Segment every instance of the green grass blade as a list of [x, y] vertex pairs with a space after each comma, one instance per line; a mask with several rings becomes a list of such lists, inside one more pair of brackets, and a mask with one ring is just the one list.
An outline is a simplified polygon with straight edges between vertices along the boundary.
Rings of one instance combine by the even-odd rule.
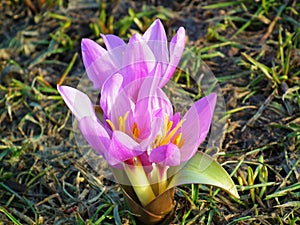
[[4, 208], [0, 206], [0, 212], [4, 213], [15, 225], [23, 225], [12, 215]]

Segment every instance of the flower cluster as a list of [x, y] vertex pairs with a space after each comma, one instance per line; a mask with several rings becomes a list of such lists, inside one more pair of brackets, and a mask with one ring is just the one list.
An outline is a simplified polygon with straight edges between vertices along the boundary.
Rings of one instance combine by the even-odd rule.
[[[92, 148], [105, 158], [109, 165], [115, 168], [126, 170], [130, 181], [135, 185], [141, 181], [136, 181], [128, 166], [138, 166], [144, 168], [139, 178], [150, 183], [163, 182], [166, 178], [166, 172], [169, 167], [178, 165], [189, 160], [195, 153], [198, 147], [204, 140], [209, 130], [216, 102], [217, 95], [213, 93], [195, 102], [182, 118], [179, 112], [173, 112], [172, 104], [162, 89], [170, 79], [179, 62], [184, 49], [185, 41], [185, 30], [181, 26], [169, 44], [165, 32], [160, 20], [156, 20], [143, 35], [134, 34], [127, 44], [121, 39], [114, 35], [101, 35], [104, 41], [106, 49], [89, 39], [82, 39], [82, 56], [86, 71], [95, 88], [101, 90], [100, 100], [99, 104], [103, 112], [101, 119], [97, 116], [94, 105], [86, 94], [74, 88], [66, 86], [58, 86], [58, 90], [67, 105], [78, 120], [78, 125], [83, 135]], [[146, 200], [140, 199], [142, 203], [147, 204], [158, 194], [165, 190], [166, 185], [161, 185], [158, 189], [153, 191], [152, 197]], [[147, 191], [151, 192], [148, 187]]]

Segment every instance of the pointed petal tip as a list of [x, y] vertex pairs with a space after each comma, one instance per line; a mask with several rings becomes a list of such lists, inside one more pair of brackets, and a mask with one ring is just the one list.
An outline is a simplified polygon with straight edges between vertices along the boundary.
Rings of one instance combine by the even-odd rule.
[[184, 27], [180, 27], [177, 31], [176, 33], [177, 33], [182, 36], [184, 35], [185, 37], [185, 32], [186, 34], [185, 29]]
[[163, 27], [163, 25], [160, 19], [158, 18], [154, 20], [153, 25], [159, 26]]
[[204, 98], [207, 98], [208, 102], [212, 108], [214, 108], [216, 104], [217, 98], [218, 97], [216, 93], [212, 92], [214, 93], [211, 93]]
[[121, 38], [115, 35], [111, 34], [106, 34], [106, 35], [101, 33], [100, 35], [104, 42], [107, 50], [110, 51], [118, 47], [125, 46], [126, 44]]
[[142, 41], [142, 36], [140, 34], [136, 33], [134, 33], [129, 40], [128, 44], [129, 43], [140, 42]]
[[91, 39], [87, 38], [82, 38], [81, 42], [81, 46], [82, 52], [83, 54], [87, 54], [88, 57], [93, 57], [100, 56], [106, 53], [106, 50], [100, 46], [97, 42]]
[[158, 28], [163, 28], [164, 29], [163, 25], [160, 19], [158, 18], [154, 20], [150, 26], [149, 26], [147, 30], [154, 30], [152, 29], [157, 27]]
[[208, 95], [207, 96], [208, 98], [215, 101], [217, 98], [217, 93], [213, 92]]
[[69, 89], [72, 89], [72, 87], [62, 85], [58, 84], [57, 85], [57, 89], [60, 94], [60, 95], [64, 96], [65, 93], [63, 93]]
[[72, 90], [72, 87], [67, 86], [63, 85], [57, 84], [57, 89], [59, 93], [63, 98], [64, 99], [67, 94], [69, 90]]
[[82, 51], [86, 50], [91, 43], [92, 45], [92, 42], [95, 42], [90, 39], [86, 38], [82, 38], [81, 43], [81, 45]]
[[62, 86], [58, 85], [57, 88], [65, 103], [72, 112], [76, 118], [77, 119], [79, 120], [86, 116], [95, 117], [95, 113], [93, 105], [88, 96], [84, 93], [80, 91], [75, 88], [68, 86]]
[[184, 38], [185, 38], [186, 32], [184, 27], [179, 27], [172, 39], [175, 40], [173, 39], [178, 40], [179, 39], [180, 40]]

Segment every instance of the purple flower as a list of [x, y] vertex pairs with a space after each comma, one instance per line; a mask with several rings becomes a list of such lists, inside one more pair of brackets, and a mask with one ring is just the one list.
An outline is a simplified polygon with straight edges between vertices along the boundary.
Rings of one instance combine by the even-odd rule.
[[101, 35], [106, 45], [107, 50], [87, 38], [82, 41], [82, 49], [83, 59], [89, 78], [94, 82], [94, 87], [101, 89], [100, 107], [103, 111], [103, 118], [99, 119], [95, 112], [95, 107], [87, 95], [74, 88], [66, 86], [57, 86], [58, 90], [67, 105], [73, 113], [78, 121], [78, 125], [83, 135], [87, 141], [98, 153], [104, 157], [111, 166], [118, 167], [124, 162], [134, 165], [134, 159], [138, 158], [142, 165], [151, 167], [154, 163], [160, 166], [175, 166], [190, 159], [195, 153], [198, 147], [204, 140], [209, 130], [217, 98], [216, 94], [211, 94], [197, 101], [181, 119], [179, 113], [174, 114], [171, 102], [161, 88], [166, 84], [172, 75], [179, 61], [184, 48], [185, 32], [183, 28], [179, 29], [168, 46], [165, 32], [160, 21], [156, 20], [150, 27], [143, 36], [134, 35], [126, 45], [119, 37], [112, 35]]
[[[162, 201], [156, 201], [167, 190], [181, 184], [192, 183], [208, 184], [223, 188], [234, 195], [239, 196], [230, 177], [220, 165], [207, 155], [199, 153], [195, 154], [199, 146], [205, 139], [209, 131], [217, 99], [217, 94], [213, 93], [202, 98], [194, 103], [183, 117], [179, 112], [173, 112], [172, 104], [162, 89], [173, 74], [179, 62], [184, 49], [185, 37], [185, 30], [181, 27], [168, 45], [163, 25], [157, 19], [142, 36], [136, 34], [132, 36], [127, 44], [117, 36], [111, 35], [101, 35], [106, 46], [106, 50], [90, 39], [83, 39], [82, 44], [82, 50], [83, 60], [87, 73], [95, 88], [101, 91], [100, 102], [93, 104], [86, 94], [74, 88], [66, 86], [57, 86], [59, 93], [78, 121], [79, 129], [90, 146], [103, 156], [111, 167], [115, 177], [120, 184], [131, 185], [134, 192], [129, 192], [135, 196], [130, 196], [124, 188], [126, 195], [135, 208], [138, 203], [142, 208], [143, 214], [148, 211], [147, 206], [151, 204], [158, 204]], [[102, 108], [102, 115], [96, 114], [95, 108]], [[221, 173], [221, 177], [215, 175]]]
[[121, 74], [124, 78], [121, 86], [125, 86], [133, 81], [143, 77], [146, 77], [151, 75], [154, 68], [160, 63], [161, 72], [159, 73], [160, 79], [159, 87], [162, 87], [166, 84], [172, 75], [180, 59], [184, 49], [185, 39], [185, 32], [184, 28], [180, 27], [168, 46], [166, 34], [161, 22], [157, 19], [146, 31], [143, 36], [136, 34], [132, 36], [127, 44], [120, 38], [114, 35], [101, 35], [106, 46], [106, 50], [90, 39], [82, 39], [82, 54], [83, 60], [88, 76], [93, 83], [95, 88], [99, 88], [101, 89], [107, 79], [111, 76], [117, 73]]
[[[159, 87], [152, 90], [149, 80], [145, 79], [139, 92], [139, 95], [135, 103], [126, 93], [126, 88], [123, 90], [119, 90], [119, 95], [109, 103], [110, 112], [108, 117], [104, 112], [106, 118], [104, 124], [98, 119], [91, 101], [85, 94], [73, 88], [65, 86], [58, 86], [58, 90], [78, 121], [79, 127], [83, 135], [88, 142], [99, 154], [103, 155], [110, 165], [115, 166], [138, 156], [145, 155], [140, 159], [144, 165], [150, 165], [147, 162], [159, 164], [165, 166], [174, 166], [190, 159], [195, 153], [198, 147], [205, 138], [209, 130], [210, 125], [216, 101], [216, 94], [211, 94], [197, 101], [180, 120], [179, 112], [173, 115], [172, 106], [165, 94]], [[117, 77], [122, 78], [117, 74], [109, 81], [118, 83], [120, 79], [114, 79]], [[104, 88], [101, 92], [105, 92]]]

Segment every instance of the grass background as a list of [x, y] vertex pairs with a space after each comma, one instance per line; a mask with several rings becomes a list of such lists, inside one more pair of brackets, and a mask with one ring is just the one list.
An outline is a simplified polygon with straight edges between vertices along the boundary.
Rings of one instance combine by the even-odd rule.
[[[76, 87], [84, 71], [80, 54], [80, 42], [82, 38], [91, 38], [103, 44], [98, 34], [114, 33], [127, 40], [135, 32], [143, 33], [155, 18], [162, 19], [169, 39], [181, 25], [187, 29], [187, 47], [205, 61], [219, 81], [226, 103], [226, 132], [221, 140], [219, 161], [232, 176], [242, 199], [235, 199], [215, 188], [198, 185], [187, 185], [176, 188], [175, 199], [177, 203], [173, 224], [298, 224], [300, 220], [300, 151], [300, 2], [295, 0], [285, 1], [262, 0], [258, 1], [247, 0], [229, 1], [193, 1], [189, 0], [175, 1], [93, 1], [1, 0], [0, 5], [0, 191], [0, 224], [137, 224], [126, 208], [123, 197], [118, 186], [98, 175], [82, 158], [78, 151], [72, 130], [72, 117], [55, 88], [58, 82]], [[180, 77], [176, 80], [185, 88], [191, 88], [188, 77]]]

